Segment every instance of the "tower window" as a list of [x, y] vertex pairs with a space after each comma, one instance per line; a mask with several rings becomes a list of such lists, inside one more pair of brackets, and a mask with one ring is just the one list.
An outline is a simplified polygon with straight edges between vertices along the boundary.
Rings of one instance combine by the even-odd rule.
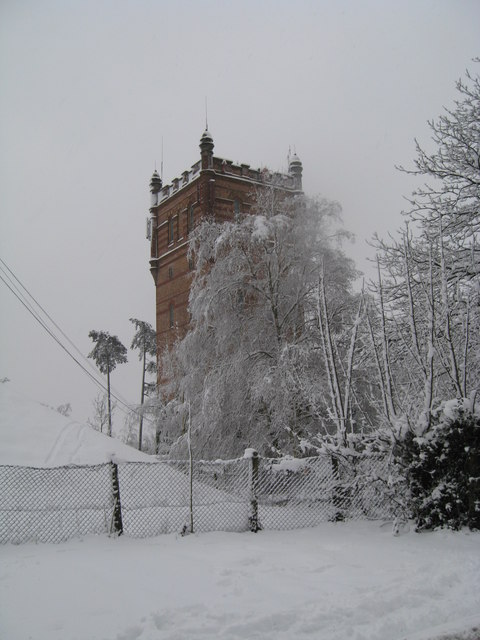
[[238, 199], [235, 199], [234, 202], [234, 221], [238, 222], [237, 221], [239, 220], [241, 211], [240, 202]]
[[169, 324], [170, 328], [173, 328], [175, 323], [174, 312], [174, 306], [172, 302], [169, 307]]
[[173, 279], [173, 267], [169, 267], [168, 271], [169, 279]]
[[170, 217], [168, 221], [168, 242], [169, 244], [174, 242], [174, 224], [173, 217]]
[[187, 212], [187, 232], [191, 232], [193, 230], [194, 226], [194, 206], [195, 205], [191, 204]]

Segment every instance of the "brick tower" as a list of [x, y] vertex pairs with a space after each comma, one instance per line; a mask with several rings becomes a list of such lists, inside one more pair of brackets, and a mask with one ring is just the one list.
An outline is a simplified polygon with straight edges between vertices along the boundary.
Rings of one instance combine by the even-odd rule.
[[286, 194], [294, 195], [302, 192], [302, 164], [295, 154], [290, 158], [288, 174], [275, 173], [265, 169], [252, 170], [248, 164], [235, 165], [232, 161], [213, 156], [214, 142], [209, 130], [205, 130], [200, 141], [200, 159], [165, 187], [157, 171], [153, 173], [150, 183], [151, 200], [150, 215], [147, 224], [147, 237], [151, 243], [150, 269], [156, 287], [156, 315], [157, 349], [160, 354], [166, 346], [171, 346], [176, 338], [184, 336], [189, 324], [188, 301], [191, 281], [194, 265], [187, 257], [189, 234], [204, 216], [214, 216], [217, 221], [235, 220], [240, 214], [248, 214], [254, 206], [255, 194], [260, 189], [268, 187], [280, 190]]

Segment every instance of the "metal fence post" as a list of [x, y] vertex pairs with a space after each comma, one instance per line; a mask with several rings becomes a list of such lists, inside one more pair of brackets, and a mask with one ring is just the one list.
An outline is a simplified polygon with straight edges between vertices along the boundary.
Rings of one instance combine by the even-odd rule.
[[261, 528], [258, 517], [258, 499], [257, 497], [258, 481], [259, 454], [255, 449], [247, 448], [243, 457], [249, 460], [249, 527], [251, 532], [258, 532]]
[[119, 536], [123, 534], [123, 524], [122, 517], [118, 471], [118, 465], [112, 460], [110, 464], [111, 470], [112, 486], [113, 508], [111, 525], [110, 529], [110, 533]]

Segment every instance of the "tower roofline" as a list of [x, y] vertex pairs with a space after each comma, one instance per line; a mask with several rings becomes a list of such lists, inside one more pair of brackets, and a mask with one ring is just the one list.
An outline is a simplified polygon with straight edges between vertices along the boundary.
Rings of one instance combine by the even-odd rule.
[[[193, 164], [191, 168], [181, 173], [181, 177], [172, 179], [170, 183], [163, 186], [160, 191], [157, 205], [161, 204], [188, 185], [195, 181], [204, 173], [209, 173], [231, 179], [250, 182], [254, 185], [270, 186], [288, 191], [293, 193], [302, 191], [301, 186], [298, 185], [298, 180], [295, 175], [295, 171], [286, 173], [272, 171], [267, 168], [252, 169], [249, 164], [239, 164], [227, 159], [216, 156], [212, 156], [212, 167], [208, 169], [201, 169], [201, 159]], [[292, 169], [297, 165], [294, 162]]]

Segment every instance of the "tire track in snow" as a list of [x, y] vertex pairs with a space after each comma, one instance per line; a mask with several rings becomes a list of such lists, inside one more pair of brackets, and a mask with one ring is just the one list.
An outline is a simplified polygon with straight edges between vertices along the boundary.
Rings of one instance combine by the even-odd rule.
[[86, 427], [75, 422], [69, 422], [59, 433], [54, 442], [50, 451], [45, 458], [45, 464], [50, 466], [56, 464], [56, 458], [62, 457], [61, 465], [70, 464], [78, 452], [80, 448], [85, 435], [85, 431]]

